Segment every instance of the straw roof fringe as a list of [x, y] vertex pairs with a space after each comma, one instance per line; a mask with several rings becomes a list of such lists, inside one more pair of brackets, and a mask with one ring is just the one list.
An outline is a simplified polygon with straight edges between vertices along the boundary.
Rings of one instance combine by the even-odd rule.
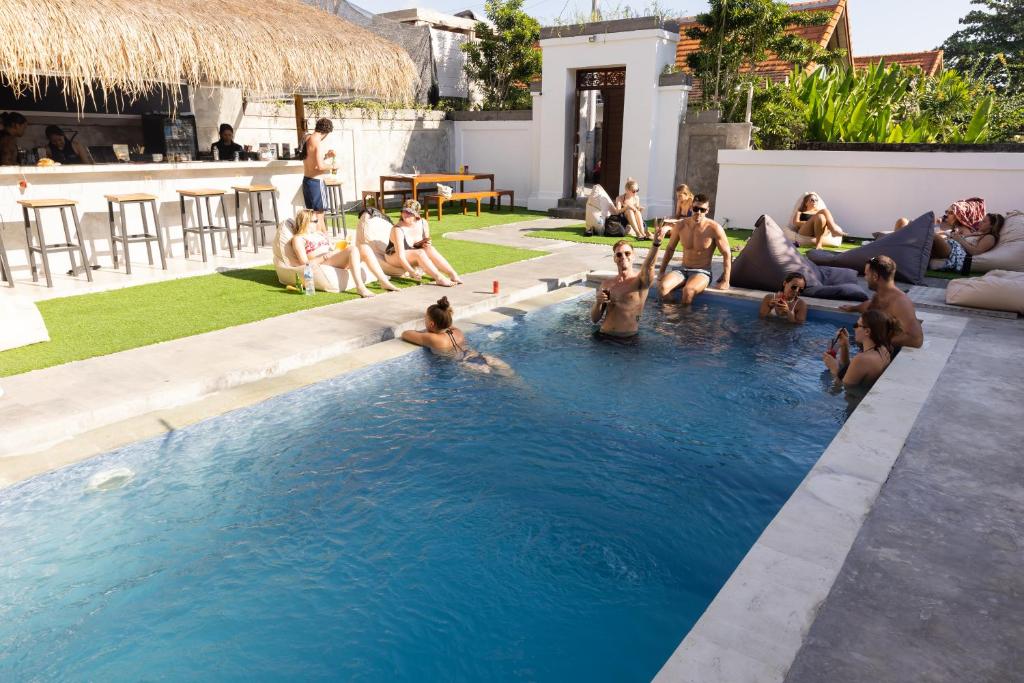
[[80, 106], [103, 91], [119, 90], [130, 98], [176, 83], [237, 87], [251, 94], [344, 92], [351, 91], [393, 101], [410, 100], [417, 82], [414, 65], [403, 49], [358, 26], [296, 0], [64, 0], [43, 3], [36, 0], [3, 0], [0, 4], [0, 29], [7, 38], [0, 46], [0, 79], [19, 93], [39, 91], [39, 76], [62, 78], [65, 96]]

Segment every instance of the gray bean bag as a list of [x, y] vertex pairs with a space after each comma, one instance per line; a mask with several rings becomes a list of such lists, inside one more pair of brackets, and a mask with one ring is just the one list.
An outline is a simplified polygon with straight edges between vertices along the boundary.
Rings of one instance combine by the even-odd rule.
[[840, 252], [821, 250], [810, 250], [807, 255], [810, 260], [819, 265], [851, 268], [862, 274], [865, 264], [873, 257], [883, 255], [889, 256], [896, 262], [897, 268], [896, 279], [916, 285], [924, 284], [924, 278], [929, 266], [932, 243], [934, 239], [934, 214], [930, 212], [921, 216], [904, 228], [882, 237], [870, 243], [851, 250]]
[[791, 272], [802, 272], [807, 284], [805, 295], [811, 297], [855, 301], [866, 301], [870, 296], [857, 282], [857, 272], [848, 268], [838, 267], [819, 267], [805, 258], [788, 239], [782, 228], [769, 216], [762, 215], [746, 245], [734, 261], [730, 281], [734, 286], [769, 291], [779, 291], [786, 275]]

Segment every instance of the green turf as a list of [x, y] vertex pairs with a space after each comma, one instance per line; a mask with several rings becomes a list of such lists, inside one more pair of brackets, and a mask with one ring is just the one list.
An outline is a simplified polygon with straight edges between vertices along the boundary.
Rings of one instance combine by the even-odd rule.
[[[106, 292], [41, 301], [38, 305], [51, 337], [50, 342], [0, 352], [0, 376], [6, 376], [225, 328], [272, 317], [358, 298], [354, 293], [317, 293], [312, 298], [291, 292], [279, 285], [273, 266], [262, 266], [144, 285]], [[481, 217], [452, 214], [431, 225], [435, 245], [460, 273], [470, 273], [539, 256], [542, 252], [482, 244], [440, 237], [446, 233], [535, 218], [538, 214], [520, 210], [510, 213], [504, 210], [500, 213], [484, 213]], [[392, 281], [399, 286], [412, 286], [414, 282], [396, 278]], [[369, 288], [377, 293], [381, 291], [374, 282]]]

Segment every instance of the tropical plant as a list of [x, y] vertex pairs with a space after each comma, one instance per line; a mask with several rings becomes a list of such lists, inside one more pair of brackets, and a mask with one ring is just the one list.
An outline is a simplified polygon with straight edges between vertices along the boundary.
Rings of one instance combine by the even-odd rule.
[[930, 143], [980, 143], [989, 141], [994, 97], [956, 71], [948, 71], [935, 78], [926, 78], [920, 69], [880, 63], [863, 70], [829, 70], [822, 67], [810, 73], [794, 70], [789, 82], [790, 91], [803, 104], [808, 140], [834, 142]]
[[529, 82], [541, 73], [541, 53], [534, 47], [539, 39], [540, 24], [522, 10], [523, 0], [487, 0], [485, 7], [486, 15], [494, 27], [484, 22], [477, 22], [475, 29], [477, 40], [465, 43], [462, 48], [466, 54], [465, 70], [469, 78], [480, 86], [483, 95], [483, 108], [488, 109], [528, 109], [531, 105]]
[[702, 105], [709, 107], [720, 107], [742, 81], [744, 73], [752, 73], [755, 66], [772, 56], [802, 66], [812, 63], [832, 63], [837, 53], [824, 50], [818, 45], [786, 31], [789, 27], [823, 24], [830, 18], [830, 12], [794, 12], [787, 3], [776, 0], [711, 0], [709, 11], [697, 16], [697, 24], [687, 30], [687, 37], [700, 41], [700, 48], [687, 56], [688, 67], [703, 84]]

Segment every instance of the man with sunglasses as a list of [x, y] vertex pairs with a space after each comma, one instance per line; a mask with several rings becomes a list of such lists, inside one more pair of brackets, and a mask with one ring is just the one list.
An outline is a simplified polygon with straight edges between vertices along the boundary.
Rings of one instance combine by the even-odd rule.
[[862, 314], [873, 309], [880, 310], [888, 314], [898, 322], [899, 330], [892, 336], [892, 344], [898, 348], [905, 347], [920, 348], [923, 344], [924, 335], [920, 320], [916, 316], [916, 310], [911, 299], [895, 285], [896, 263], [888, 256], [882, 255], [871, 258], [865, 266], [864, 276], [869, 288], [875, 293], [870, 300], [857, 305], [840, 305], [840, 310]]
[[[688, 306], [697, 295], [704, 291], [712, 280], [712, 261], [716, 248], [722, 254], [724, 265], [723, 276], [714, 287], [721, 290], [728, 290], [731, 271], [731, 252], [726, 234], [718, 223], [708, 218], [709, 198], [704, 194], [696, 194], [691, 207], [694, 216], [686, 219], [673, 228], [670, 240], [662, 260], [658, 278], [660, 295], [664, 299], [676, 289], [682, 287], [681, 302]], [[680, 269], [665, 274], [676, 248], [680, 242], [683, 250]]]
[[641, 315], [653, 280], [655, 259], [662, 239], [663, 227], [659, 221], [656, 226], [650, 248], [638, 274], [633, 269], [633, 249], [630, 242], [620, 239], [613, 247], [613, 256], [618, 275], [602, 282], [591, 310], [592, 323], [602, 323], [595, 337], [617, 340], [632, 339], [637, 335]]

